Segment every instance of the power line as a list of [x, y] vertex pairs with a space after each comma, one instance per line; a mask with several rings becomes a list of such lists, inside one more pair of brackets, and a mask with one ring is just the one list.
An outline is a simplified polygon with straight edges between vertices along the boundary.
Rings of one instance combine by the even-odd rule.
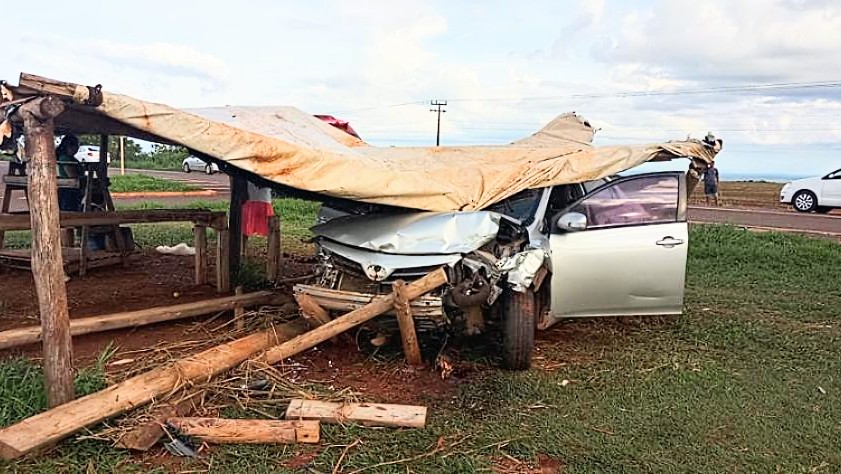
[[[541, 96], [505, 97], [465, 98], [448, 99], [452, 102], [516, 102], [546, 100], [580, 99], [617, 98], [650, 97], [655, 96], [673, 96], [759, 91], [784, 91], [789, 90], [837, 88], [841, 87], [841, 80], [833, 80], [831, 81], [802, 82], [768, 83], [737, 86], [723, 86], [667, 91], [636, 91], [601, 93], [590, 93]], [[343, 110], [332, 112], [337, 114], [375, 110], [416, 105], [425, 105], [426, 101], [409, 101], [400, 103]]]

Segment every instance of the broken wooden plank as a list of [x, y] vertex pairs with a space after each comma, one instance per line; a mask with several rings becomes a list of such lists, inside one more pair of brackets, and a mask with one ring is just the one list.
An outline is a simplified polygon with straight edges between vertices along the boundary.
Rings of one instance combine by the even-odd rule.
[[[365, 306], [346, 314], [312, 330], [268, 350], [257, 358], [258, 361], [274, 364], [282, 360], [311, 348], [333, 337], [374, 318], [392, 309], [394, 304], [394, 295], [390, 295], [376, 299]], [[406, 286], [406, 298], [411, 300], [429, 292], [447, 283], [447, 275], [443, 268], [439, 268]]]
[[209, 443], [220, 444], [281, 444], [304, 443], [318, 443], [320, 439], [320, 425], [318, 420], [294, 420], [235, 419], [201, 418], [190, 417], [186, 418], [170, 418], [167, 422], [183, 434], [199, 438]]
[[194, 398], [202, 393], [200, 391], [194, 391], [181, 399], [182, 400], [174, 404], [167, 404], [155, 407], [152, 412], [152, 416], [150, 420], [136, 426], [122, 435], [115, 444], [116, 447], [136, 451], [146, 451], [152, 448], [165, 434], [163, 426], [169, 418], [188, 416], [191, 412], [195, 410]]
[[[320, 306], [328, 310], [347, 312], [358, 309], [378, 298], [385, 298], [385, 295], [373, 297], [369, 294], [361, 293], [344, 290], [336, 290], [312, 285], [298, 284], [293, 287], [294, 294], [305, 294], [312, 297]], [[410, 304], [413, 314], [417, 317], [444, 321], [444, 316], [441, 298], [429, 296], [422, 296], [411, 301]], [[396, 315], [394, 308], [390, 308], [385, 314], [390, 315]]]
[[305, 294], [296, 294], [294, 297], [300, 308], [303, 316], [310, 324], [314, 328], [327, 323], [331, 320], [329, 313], [323, 308], [311, 297]]
[[335, 423], [339, 424], [354, 423], [361, 424], [366, 426], [424, 428], [426, 422], [427, 408], [422, 406], [367, 403], [339, 403], [314, 400], [292, 399], [285, 415], [286, 420], [318, 420], [327, 423]]
[[417, 366], [422, 365], [423, 363], [411, 309], [406, 291], [406, 283], [402, 280], [397, 280], [392, 285], [394, 296], [394, 307], [397, 314], [398, 325], [400, 331], [403, 350], [408, 363]]
[[[192, 317], [215, 312], [225, 311], [244, 306], [250, 306], [267, 303], [273, 299], [274, 293], [267, 291], [239, 295], [155, 308], [75, 319], [70, 321], [70, 335], [74, 336], [129, 327], [136, 327], [155, 323]], [[0, 332], [0, 350], [21, 345], [41, 341], [42, 330], [38, 325], [22, 328], [9, 330]]]
[[7, 460], [20, 457], [41, 448], [49, 446], [86, 427], [147, 403], [153, 399], [176, 391], [190, 384], [203, 383], [220, 373], [230, 369], [281, 340], [307, 331], [302, 321], [296, 321], [253, 334], [206, 350], [136, 376], [100, 391], [33, 416], [0, 430], [0, 457]]
[[[236, 330], [243, 330], [245, 327], [245, 310], [243, 305], [238, 305], [234, 307], [234, 324]], [[243, 290], [242, 286], [237, 286], [235, 289], [235, 295], [239, 296], [243, 294]]]

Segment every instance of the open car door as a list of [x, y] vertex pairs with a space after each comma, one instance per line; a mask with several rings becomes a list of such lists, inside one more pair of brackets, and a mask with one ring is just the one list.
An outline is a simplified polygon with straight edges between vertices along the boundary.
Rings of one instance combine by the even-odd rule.
[[682, 312], [688, 242], [688, 232], [686, 220], [686, 191], [685, 174], [678, 172], [645, 174], [617, 179], [594, 191], [551, 218], [550, 242], [552, 267], [551, 292], [551, 314], [545, 325], [563, 318], [575, 317], [678, 314]]

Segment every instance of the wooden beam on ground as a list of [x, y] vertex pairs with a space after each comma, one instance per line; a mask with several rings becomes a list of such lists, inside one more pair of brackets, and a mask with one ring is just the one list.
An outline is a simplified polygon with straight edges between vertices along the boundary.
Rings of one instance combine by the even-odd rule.
[[229, 234], [229, 249], [228, 254], [230, 261], [229, 265], [230, 279], [235, 281], [240, 269], [242, 257], [242, 210], [244, 202], [247, 200], [247, 194], [248, 182], [245, 177], [238, 173], [230, 176], [230, 197], [229, 220], [228, 226]]
[[[311, 348], [350, 329], [366, 322], [392, 309], [394, 302], [393, 294], [375, 300], [363, 307], [346, 314], [312, 330], [307, 333], [292, 339], [268, 350], [256, 360], [273, 364]], [[406, 286], [406, 296], [408, 300], [412, 300], [437, 288], [447, 283], [447, 275], [443, 268], [439, 268]]]
[[263, 331], [220, 345], [128, 379], [103, 390], [46, 411], [0, 430], [0, 457], [7, 460], [18, 458], [34, 451], [51, 445], [89, 426], [126, 411], [144, 405], [153, 399], [176, 391], [190, 384], [199, 384], [207, 381], [216, 375], [232, 368], [259, 352], [277, 343], [281, 340], [306, 331], [306, 326], [301, 321], [284, 324], [267, 331]]
[[169, 418], [168, 423], [176, 428], [183, 434], [196, 437], [209, 443], [220, 444], [275, 444], [316, 443], [320, 442], [320, 426], [318, 421], [314, 420], [299, 421], [256, 419], [189, 418]]
[[201, 391], [193, 391], [176, 403], [157, 406], [153, 409], [151, 420], [138, 425], [121, 435], [115, 445], [116, 447], [135, 451], [146, 451], [150, 449], [163, 437], [164, 433], [163, 425], [170, 418], [187, 416], [192, 412], [196, 410], [194, 397], [201, 394]]
[[[124, 328], [142, 326], [162, 322], [175, 320], [224, 311], [228, 311], [238, 307], [268, 304], [274, 296], [273, 292], [263, 291], [234, 296], [230, 296], [169, 306], [74, 319], [70, 321], [69, 327], [70, 335], [75, 336]], [[41, 341], [42, 331], [40, 325], [8, 330], [0, 332], [0, 350]]]
[[280, 219], [276, 215], [268, 218], [267, 258], [267, 280], [273, 282], [277, 280], [279, 275], [281, 251]]
[[384, 427], [396, 427], [425, 428], [427, 408], [422, 406], [366, 403], [339, 403], [314, 400], [293, 399], [290, 403], [285, 415], [286, 420], [318, 420], [323, 422], [340, 424], [355, 423], [367, 426]]
[[62, 251], [60, 240], [57, 186], [57, 165], [55, 152], [53, 119], [64, 111], [65, 105], [54, 95], [30, 101], [19, 108], [18, 113], [23, 120], [29, 160], [29, 199], [32, 234], [31, 265], [37, 293], [41, 318], [41, 331], [45, 335], [43, 347], [43, 363], [48, 403], [52, 408], [72, 400], [75, 396], [72, 371], [72, 347]]
[[417, 366], [424, 364], [421, 354], [411, 309], [406, 292], [406, 283], [402, 280], [396, 280], [393, 284], [394, 302], [404, 353], [408, 363]]

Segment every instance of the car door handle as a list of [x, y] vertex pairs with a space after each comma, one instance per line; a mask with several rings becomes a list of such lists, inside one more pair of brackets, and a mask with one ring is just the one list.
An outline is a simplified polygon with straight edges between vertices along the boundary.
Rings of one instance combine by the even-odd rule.
[[666, 247], [671, 248], [678, 245], [682, 245], [685, 241], [681, 239], [676, 239], [670, 236], [668, 236], [656, 242], [657, 245]]

